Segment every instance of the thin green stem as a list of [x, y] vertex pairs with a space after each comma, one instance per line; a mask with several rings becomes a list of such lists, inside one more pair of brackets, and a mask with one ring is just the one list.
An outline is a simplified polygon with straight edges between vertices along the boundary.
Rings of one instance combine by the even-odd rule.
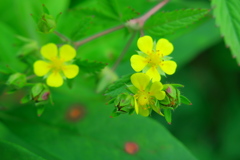
[[120, 55], [116, 61], [113, 67], [112, 68], [113, 72], [115, 70], [120, 63], [123, 58], [128, 50], [131, 44], [135, 37], [136, 33], [137, 32], [134, 32], [126, 44], [126, 45], [122, 51]]
[[77, 48], [82, 45], [90, 41], [100, 37], [107, 34], [123, 28], [125, 27], [124, 25], [120, 25], [115, 27], [114, 27], [106, 30], [102, 32], [98, 33], [83, 40], [78, 41], [74, 43], [75, 47]]
[[64, 41], [67, 42], [71, 42], [71, 40], [67, 37], [57, 31], [52, 32], [59, 37]]

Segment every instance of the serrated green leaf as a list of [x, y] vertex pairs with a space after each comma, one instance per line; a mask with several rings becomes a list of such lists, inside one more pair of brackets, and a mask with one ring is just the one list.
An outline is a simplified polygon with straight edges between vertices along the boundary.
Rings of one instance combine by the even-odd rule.
[[164, 109], [164, 116], [166, 120], [169, 124], [171, 124], [172, 118], [172, 114], [171, 109]]
[[191, 101], [187, 98], [184, 96], [180, 95], [181, 103], [188, 105], [192, 105]]
[[83, 60], [77, 59], [79, 60], [76, 60], [75, 64], [77, 64], [79, 66], [80, 70], [84, 71], [85, 72], [92, 73], [96, 73], [100, 71], [106, 66], [108, 65], [105, 63], [93, 61], [92, 62], [87, 60]]
[[113, 18], [114, 19], [118, 20], [120, 16], [120, 11], [119, 13], [118, 5], [116, 1], [117, 0], [99, 0], [99, 5], [103, 11], [104, 12], [109, 16]]
[[160, 12], [152, 16], [146, 23], [144, 27], [145, 30], [150, 34], [161, 36], [171, 33], [176, 30], [187, 26], [204, 17], [209, 11], [210, 10], [204, 9], [187, 9], [185, 10], [181, 10], [169, 12]]
[[140, 13], [136, 11], [136, 10], [129, 6], [127, 7], [126, 7], [122, 10], [120, 18], [123, 22], [125, 22], [135, 18], [140, 15]]
[[212, 0], [212, 3], [211, 3], [214, 9], [214, 15], [216, 18], [216, 22], [218, 26], [219, 24], [221, 34], [224, 38], [226, 45], [229, 46], [232, 53], [234, 57], [236, 57], [238, 63], [240, 66], [240, 16], [239, 12], [240, 8], [240, 1], [238, 0]]
[[118, 80], [112, 84], [110, 85], [109, 86], [107, 90], [105, 91], [105, 95], [109, 96], [114, 97], [122, 93], [127, 92], [127, 88], [126, 84], [129, 84], [130, 83], [130, 79], [131, 73], [130, 75], [126, 75], [122, 77]]

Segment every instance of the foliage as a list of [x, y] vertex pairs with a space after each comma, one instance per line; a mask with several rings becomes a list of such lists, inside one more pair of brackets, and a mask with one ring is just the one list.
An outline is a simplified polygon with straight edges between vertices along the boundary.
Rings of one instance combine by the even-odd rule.
[[[180, 0], [173, 0], [143, 22], [141, 18], [145, 15], [160, 2], [155, 0], [148, 1], [106, 0], [81, 1], [65, 0], [60, 1], [54, 0], [24, 0], [20, 1], [0, 1], [0, 8], [0, 32], [1, 36], [0, 45], [0, 133], [0, 159], [116, 159], [197, 159], [240, 159], [238, 148], [240, 114], [239, 103], [239, 69], [230, 56], [230, 50], [239, 62], [239, 38], [239, 2], [235, 1], [212, 0], [212, 2], [198, 0], [194, 1]], [[137, 39], [143, 34], [153, 36], [153, 41], [164, 37], [173, 43], [174, 50], [171, 56], [178, 65], [175, 75], [162, 76], [166, 97], [162, 100], [157, 100], [150, 117], [146, 118], [135, 114], [134, 102], [130, 76], [134, 73], [130, 65], [130, 57], [137, 52]], [[79, 66], [79, 74], [73, 79], [68, 80], [59, 88], [47, 87], [45, 77], [35, 77], [33, 70], [33, 63], [41, 58], [41, 47], [48, 43], [56, 43], [59, 48], [66, 43], [77, 50], [77, 58], [69, 62]], [[224, 37], [225, 43], [231, 50], [226, 49], [220, 37], [219, 30]], [[209, 12], [210, 2], [213, 8], [213, 14], [216, 19], [212, 18]], [[130, 43], [125, 40], [132, 35], [135, 35]], [[220, 29], [214, 26], [214, 20]]]

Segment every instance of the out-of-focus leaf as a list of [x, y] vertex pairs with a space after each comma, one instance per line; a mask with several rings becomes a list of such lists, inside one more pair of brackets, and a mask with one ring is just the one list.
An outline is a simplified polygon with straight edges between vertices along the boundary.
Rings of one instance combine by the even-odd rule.
[[[4, 125], [14, 135], [22, 139], [20, 142], [13, 139], [7, 134], [1, 134], [1, 139], [6, 139], [12, 143], [22, 144], [27, 150], [47, 159], [68, 159], [68, 160], [85, 158], [86, 159], [116, 159], [128, 159], [132, 160], [139, 159], [183, 159], [190, 160], [195, 159], [186, 149], [183, 145], [176, 140], [170, 133], [154, 120], [136, 115], [130, 116], [123, 116], [115, 118], [109, 118], [109, 113], [111, 112], [111, 108], [105, 106], [102, 102], [102, 98], [98, 95], [87, 96], [88, 91], [79, 85], [79, 89], [74, 93], [66, 91], [62, 95], [62, 93], [54, 95], [58, 97], [58, 101], [54, 104], [59, 108], [50, 109], [41, 116], [41, 118], [34, 116], [35, 109], [28, 107], [22, 107], [10, 112], [0, 114], [1, 120]], [[133, 142], [140, 148], [135, 154], [130, 154], [124, 150], [126, 150], [126, 143]], [[86, 106], [80, 106], [72, 110], [70, 105], [75, 101], [80, 101], [80, 98], [82, 103], [87, 104]], [[75, 117], [78, 112], [82, 118], [77, 121], [72, 121]], [[69, 107], [69, 111], [65, 108]], [[78, 96], [82, 94], [84, 96]]]
[[185, 27], [200, 19], [206, 15], [209, 11], [210, 10], [204, 9], [188, 9], [184, 10], [181, 10], [169, 12], [160, 12], [152, 16], [146, 23], [144, 27], [147, 32], [153, 35], [161, 36], [164, 35], [171, 33], [176, 30], [180, 28]]
[[82, 60], [78, 59], [75, 63], [79, 66], [80, 70], [81, 70], [88, 73], [96, 73], [100, 71], [106, 66], [108, 65], [106, 63], [93, 61], [92, 62], [87, 60]]
[[0, 146], [1, 154], [0, 156], [1, 160], [6, 160], [15, 159], [17, 158], [19, 160], [43, 160], [45, 159], [41, 157], [26, 149], [21, 146], [20, 145], [5, 141], [1, 140], [0, 141]]
[[100, 74], [99, 79], [98, 86], [97, 84], [96, 91], [97, 93], [101, 92], [105, 89], [106, 89], [107, 86], [118, 79], [118, 77], [116, 73], [110, 68], [109, 67], [105, 67]]
[[222, 35], [224, 38], [226, 45], [229, 46], [232, 53], [234, 57], [236, 57], [238, 63], [240, 66], [240, 16], [239, 12], [240, 8], [240, 1], [236, 0], [227, 0], [229, 1], [223, 0], [212, 0], [212, 5], [214, 9], [214, 15], [216, 18], [216, 22], [220, 27], [220, 31]]

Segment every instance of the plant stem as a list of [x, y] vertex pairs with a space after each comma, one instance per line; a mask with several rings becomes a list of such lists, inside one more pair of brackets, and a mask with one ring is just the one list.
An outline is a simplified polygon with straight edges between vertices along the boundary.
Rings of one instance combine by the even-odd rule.
[[77, 49], [80, 45], [82, 45], [90, 41], [102, 36], [115, 31], [120, 29], [126, 26], [122, 25], [119, 25], [119, 26], [114, 27], [106, 30], [102, 32], [98, 33], [83, 40], [78, 41], [73, 44], [76, 46]]
[[[169, 2], [169, 0], [165, 0], [159, 3], [151, 9], [146, 13], [139, 18], [133, 19], [129, 21], [129, 24], [134, 26], [135, 25], [137, 24], [140, 28], [143, 28], [145, 21], [154, 14], [165, 5]], [[141, 31], [141, 37], [143, 32], [144, 31]]]
[[138, 19], [141, 21], [144, 25], [144, 23], [148, 18], [154, 14], [165, 5], [169, 2], [169, 0], [165, 0], [159, 3], [155, 6], [142, 16]]
[[64, 41], [67, 42], [71, 42], [71, 40], [62, 34], [57, 31], [52, 32], [57, 35], [59, 37]]
[[126, 45], [122, 51], [120, 55], [116, 61], [113, 67], [112, 68], [113, 72], [115, 70], [125, 55], [129, 48], [132, 42], [133, 41], [136, 34], [136, 32], [134, 32], [128, 41]]

